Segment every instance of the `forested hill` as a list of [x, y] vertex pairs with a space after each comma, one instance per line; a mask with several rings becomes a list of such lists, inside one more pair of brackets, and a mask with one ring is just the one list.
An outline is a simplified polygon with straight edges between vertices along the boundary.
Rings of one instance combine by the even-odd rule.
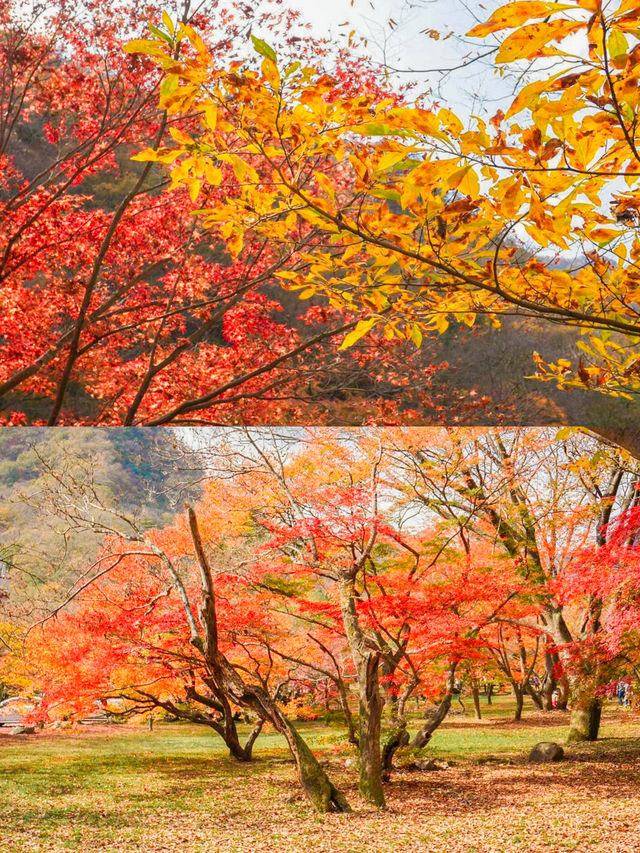
[[26, 428], [0, 431], [0, 499], [6, 500], [17, 494], [23, 487], [36, 481], [43, 473], [42, 459], [51, 462], [63, 458], [91, 461], [96, 481], [113, 492], [123, 510], [142, 516], [154, 525], [165, 521], [173, 511], [175, 497], [165, 469], [161, 464], [163, 458], [175, 456], [179, 448], [175, 430], [153, 431], [138, 428], [97, 430], [80, 428], [57, 430]]
[[90, 475], [100, 499], [117, 506], [125, 514], [134, 517], [141, 527], [159, 527], [170, 523], [186, 495], [199, 495], [198, 473], [183, 472], [179, 461], [182, 451], [178, 432], [170, 430], [72, 428], [68, 429], [16, 428], [0, 430], [0, 556], [10, 567], [12, 603], [19, 605], [53, 582], [61, 593], [95, 556], [102, 543], [102, 534], [83, 533], [68, 538], [65, 524], [49, 516], [41, 498], [41, 487], [45, 482], [47, 465], [53, 464], [57, 470], [64, 469], [79, 481], [86, 481]]

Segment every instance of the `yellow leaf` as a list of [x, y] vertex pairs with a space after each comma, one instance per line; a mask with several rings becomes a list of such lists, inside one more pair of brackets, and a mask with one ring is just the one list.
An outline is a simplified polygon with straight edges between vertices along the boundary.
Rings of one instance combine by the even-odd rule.
[[167, 149], [161, 148], [156, 150], [151, 148], [147, 148], [131, 157], [131, 160], [143, 162], [154, 162], [171, 163], [177, 159], [183, 153], [178, 149]]
[[315, 171], [314, 175], [317, 181], [320, 186], [327, 194], [331, 199], [335, 200], [335, 186], [331, 179], [328, 176], [321, 172]]
[[550, 46], [551, 42], [559, 41], [571, 34], [586, 27], [586, 23], [562, 19], [550, 22], [531, 24], [520, 28], [507, 37], [501, 46], [495, 59], [496, 63], [505, 63], [521, 59], [531, 59], [537, 56], [552, 55], [558, 51]]
[[380, 158], [377, 164], [377, 171], [385, 171], [392, 168], [407, 157], [406, 151], [402, 151], [390, 151], [383, 154]]
[[420, 348], [423, 340], [423, 335], [421, 330], [419, 326], [414, 323], [411, 328], [410, 337], [413, 342], [417, 348]]
[[216, 106], [212, 101], [206, 104], [204, 112], [204, 121], [207, 128], [212, 131], [216, 130], [217, 120], [217, 110]]
[[261, 66], [262, 74], [271, 86], [273, 90], [277, 92], [280, 86], [280, 76], [275, 62], [267, 56], [263, 61]]
[[207, 182], [212, 186], [218, 186], [222, 183], [223, 175], [221, 169], [213, 166], [208, 162], [205, 165], [204, 171]]
[[151, 56], [164, 57], [168, 57], [167, 53], [162, 47], [160, 42], [148, 39], [134, 39], [124, 45], [124, 51], [130, 53], [138, 53]]
[[227, 241], [227, 248], [230, 254], [235, 258], [239, 255], [242, 250], [244, 243], [243, 235], [241, 233], [237, 233]]
[[196, 201], [201, 188], [201, 181], [196, 179], [191, 179], [186, 182], [188, 187], [189, 194], [192, 202]]
[[541, 81], [535, 81], [523, 87], [518, 93], [507, 112], [505, 118], [509, 118], [526, 108], [533, 108], [538, 101], [541, 94], [548, 86], [549, 80], [543, 80]]
[[162, 21], [164, 25], [168, 31], [172, 35], [174, 34], [175, 30], [173, 23], [170, 17], [166, 11], [163, 11], [162, 16]]
[[467, 36], [481, 37], [503, 29], [519, 27], [528, 20], [539, 18], [545, 18], [555, 12], [571, 8], [569, 5], [563, 5], [553, 2], [535, 2], [535, 0], [518, 0], [502, 6], [496, 10], [486, 22], [477, 25], [468, 32]]
[[479, 180], [472, 165], [467, 165], [451, 174], [448, 180], [449, 187], [473, 198], [477, 197], [479, 193]]
[[355, 344], [359, 340], [370, 331], [377, 322], [377, 318], [373, 317], [366, 320], [360, 320], [354, 329], [346, 335], [339, 348], [341, 351], [349, 348]]
[[172, 138], [181, 145], [192, 146], [196, 144], [193, 138], [178, 128], [174, 126], [169, 129], [169, 131]]

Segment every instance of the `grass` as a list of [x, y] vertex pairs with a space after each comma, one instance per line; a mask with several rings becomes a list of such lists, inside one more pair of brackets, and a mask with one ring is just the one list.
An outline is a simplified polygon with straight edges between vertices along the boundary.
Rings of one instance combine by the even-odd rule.
[[[452, 716], [435, 736], [425, 755], [451, 760], [456, 765], [436, 773], [397, 771], [388, 787], [389, 810], [379, 814], [358, 799], [353, 770], [346, 770], [343, 732], [318, 722], [300, 724], [313, 749], [329, 763], [329, 772], [345, 790], [356, 812], [352, 815], [317, 816], [300, 793], [282, 739], [268, 732], [256, 742], [256, 763], [241, 766], [229, 759], [216, 735], [198, 727], [179, 724], [156, 725], [153, 732], [139, 727], [96, 727], [26, 736], [0, 735], [0, 853], [62, 853], [103, 853], [181, 851], [188, 853], [256, 853], [263, 851], [341, 853], [403, 851], [484, 853], [575, 850], [629, 853], [634, 847], [633, 830], [640, 826], [640, 719], [612, 707], [605, 712], [601, 742], [568, 749], [568, 760], [558, 765], [528, 765], [524, 759], [530, 747], [540, 740], [563, 740], [566, 735], [566, 715], [528, 712], [517, 725], [507, 718], [511, 710], [508, 698], [500, 697], [480, 722], [461, 715]], [[503, 759], [502, 763], [479, 764], [487, 756]]]

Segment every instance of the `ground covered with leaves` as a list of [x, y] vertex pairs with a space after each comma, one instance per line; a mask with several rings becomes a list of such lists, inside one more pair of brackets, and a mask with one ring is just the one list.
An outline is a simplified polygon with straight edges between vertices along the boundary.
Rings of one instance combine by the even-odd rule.
[[388, 810], [376, 813], [358, 798], [354, 771], [343, 748], [341, 730], [318, 723], [302, 725], [315, 751], [327, 761], [332, 776], [343, 786], [355, 810], [351, 815], [317, 816], [299, 791], [289, 759], [279, 736], [268, 733], [257, 742], [255, 763], [244, 767], [226, 758], [218, 740], [206, 730], [182, 724], [156, 725], [152, 732], [140, 727], [90, 727], [26, 736], [9, 736], [0, 729], [0, 853], [60, 853], [66, 851], [117, 853], [182, 851], [186, 853], [302, 853], [360, 853], [398, 851], [429, 853], [485, 853], [577, 850], [628, 853], [636, 848], [640, 819], [640, 717], [612, 708], [606, 712], [600, 742], [568, 748], [565, 762], [552, 765], [532, 765], [525, 760], [529, 749], [540, 740], [564, 740], [567, 715], [529, 713], [521, 723], [508, 722], [499, 703], [482, 722], [455, 715], [446, 722], [424, 754], [451, 765], [436, 772], [398, 770], [388, 786]]

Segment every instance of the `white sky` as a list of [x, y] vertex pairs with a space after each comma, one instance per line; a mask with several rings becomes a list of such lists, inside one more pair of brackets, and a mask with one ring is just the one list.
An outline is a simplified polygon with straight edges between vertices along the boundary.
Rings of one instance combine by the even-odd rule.
[[[485, 20], [500, 3], [496, 0], [487, 0], [483, 3], [468, 0], [353, 0], [353, 6], [349, 0], [284, 0], [288, 6], [299, 11], [311, 23], [315, 34], [328, 36], [337, 41], [343, 41], [351, 29], [368, 39], [368, 49], [373, 57], [395, 68], [418, 69], [423, 72], [409, 76], [423, 87], [430, 86], [435, 97], [448, 106], [466, 113], [493, 115], [499, 105], [497, 94], [507, 94], [508, 88], [499, 82], [486, 63], [475, 63], [465, 69], [458, 70], [445, 77], [436, 71], [426, 74], [424, 70], [450, 67], [459, 64], [466, 55], [482, 49], [482, 42], [460, 38], [478, 21]], [[425, 30], [439, 30], [442, 39], [431, 39]], [[445, 36], [452, 31], [456, 34], [445, 40]]]

